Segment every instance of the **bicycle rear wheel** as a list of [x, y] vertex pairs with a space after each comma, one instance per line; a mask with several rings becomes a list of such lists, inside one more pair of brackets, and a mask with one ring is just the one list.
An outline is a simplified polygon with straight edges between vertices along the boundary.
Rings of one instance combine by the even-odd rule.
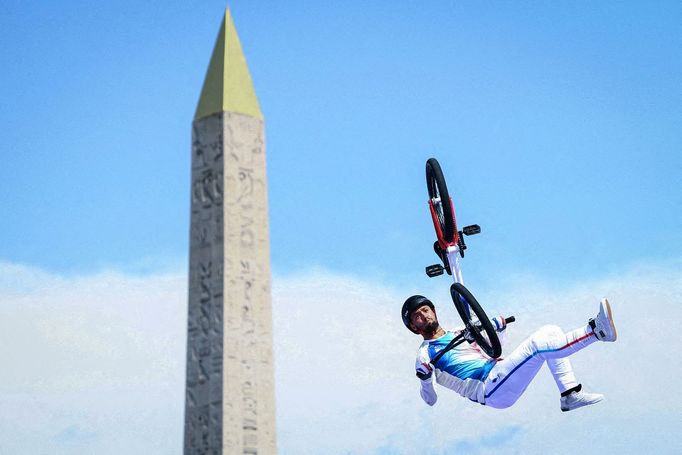
[[456, 229], [456, 224], [452, 206], [446, 183], [440, 166], [438, 162], [435, 158], [429, 158], [426, 164], [426, 179], [430, 202], [434, 210], [441, 233], [445, 242], [450, 243], [455, 241]]
[[491, 322], [478, 302], [466, 287], [459, 283], [453, 283], [450, 289], [452, 299], [458, 313], [462, 319], [465, 325], [480, 348], [489, 356], [493, 358], [498, 358], [501, 354], [501, 345], [495, 329]]

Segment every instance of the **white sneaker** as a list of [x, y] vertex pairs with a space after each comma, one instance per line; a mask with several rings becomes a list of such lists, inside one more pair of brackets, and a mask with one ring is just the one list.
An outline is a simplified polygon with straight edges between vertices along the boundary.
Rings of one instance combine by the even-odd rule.
[[617, 337], [617, 332], [613, 321], [611, 308], [607, 299], [603, 298], [600, 302], [600, 310], [597, 316], [589, 321], [591, 327], [598, 340], [608, 342], [616, 341]]
[[595, 394], [580, 392], [574, 392], [564, 397], [561, 397], [560, 401], [561, 411], [564, 412], [576, 409], [584, 406], [591, 405], [603, 400], [604, 396], [600, 394]]

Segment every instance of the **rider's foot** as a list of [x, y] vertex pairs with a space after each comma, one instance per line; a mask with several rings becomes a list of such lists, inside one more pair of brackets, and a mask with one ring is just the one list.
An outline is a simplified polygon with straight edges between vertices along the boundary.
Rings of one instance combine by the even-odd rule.
[[594, 394], [582, 392], [573, 392], [568, 395], [561, 398], [560, 402], [561, 410], [564, 412], [573, 410], [578, 408], [596, 403], [603, 400], [604, 396], [600, 394]]
[[607, 299], [603, 298], [600, 302], [600, 310], [598, 314], [594, 319], [590, 319], [589, 323], [594, 333], [598, 340], [608, 342], [616, 341], [617, 337], [616, 329], [614, 324], [610, 305]]

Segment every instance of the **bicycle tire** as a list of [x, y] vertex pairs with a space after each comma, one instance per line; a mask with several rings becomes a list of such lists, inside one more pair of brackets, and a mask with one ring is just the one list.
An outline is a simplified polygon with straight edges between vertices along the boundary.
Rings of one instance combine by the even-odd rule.
[[[453, 283], [450, 289], [452, 299], [458, 313], [462, 319], [465, 325], [478, 345], [486, 354], [492, 358], [499, 358], [501, 354], [501, 345], [495, 329], [483, 309], [468, 289], [460, 283]], [[471, 312], [475, 315], [483, 330], [482, 332], [471, 318]], [[470, 310], [467, 312], [466, 304]], [[483, 336], [487, 334], [487, 339]]]
[[433, 203], [438, 219], [444, 242], [454, 242], [457, 229], [452, 206], [445, 179], [438, 161], [434, 158], [429, 158], [426, 164], [426, 179], [429, 196], [431, 201], [438, 199], [441, 203]]

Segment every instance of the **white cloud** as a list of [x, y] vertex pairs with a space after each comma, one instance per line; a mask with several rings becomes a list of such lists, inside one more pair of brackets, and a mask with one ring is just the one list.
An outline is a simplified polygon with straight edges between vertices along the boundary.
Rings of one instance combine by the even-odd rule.
[[[681, 369], [677, 361], [681, 316], [682, 268], [678, 262], [634, 268], [617, 276], [602, 277], [589, 282], [550, 286], [528, 276], [505, 282], [499, 289], [473, 290], [486, 309], [516, 315], [519, 322], [510, 327], [510, 347], [541, 325], [555, 322], [568, 330], [582, 324], [595, 313], [600, 296], [609, 295], [620, 332], [617, 344], [595, 344], [571, 358], [578, 377], [588, 389], [607, 394], [604, 403], [569, 413], [560, 413], [557, 392], [548, 372], [543, 370], [518, 404], [507, 410], [492, 410], [439, 388], [439, 402], [433, 409], [421, 402], [412, 362], [419, 340], [403, 327], [398, 312], [404, 297], [419, 291], [441, 302], [439, 314], [446, 325], [458, 322], [449, 304], [446, 278], [398, 286], [319, 270], [275, 278], [273, 289], [278, 441], [281, 454], [380, 453], [452, 453], [493, 449], [498, 453], [567, 453], [586, 450], [603, 453], [680, 452], [682, 445], [668, 436], [676, 429], [682, 401], [676, 391]], [[0, 453], [181, 453], [182, 435], [186, 308], [186, 276], [182, 273], [136, 277], [110, 271], [79, 277], [63, 277], [32, 268], [4, 263], [0, 267]]]
[[179, 386], [184, 379], [186, 278], [182, 275], [132, 277], [113, 272], [105, 272], [83, 277], [61, 277], [28, 267], [0, 263], [0, 366], [0, 453], [52, 454], [67, 453], [177, 453], [182, 441], [183, 389]]

